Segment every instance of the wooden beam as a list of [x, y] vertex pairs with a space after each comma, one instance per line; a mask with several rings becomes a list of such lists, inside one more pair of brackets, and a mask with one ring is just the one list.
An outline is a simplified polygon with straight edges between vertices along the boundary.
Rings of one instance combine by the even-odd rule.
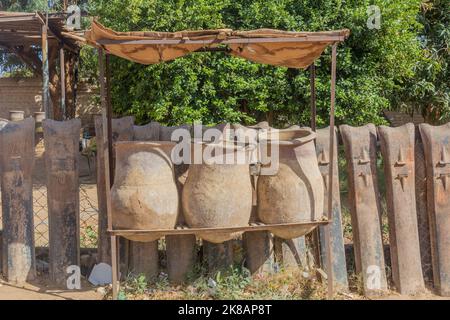
[[49, 71], [48, 52], [47, 25], [43, 23], [42, 28], [42, 46], [41, 44], [42, 52], [42, 75], [43, 81], [42, 102], [44, 111], [47, 119], [51, 119], [50, 101], [49, 96]]
[[143, 230], [115, 230], [109, 229], [108, 232], [113, 235], [127, 236], [128, 235], [141, 235], [153, 233], [159, 233], [162, 235], [174, 235], [189, 234], [206, 233], [229, 232], [239, 232], [244, 231], [246, 232], [270, 230], [274, 228], [284, 228], [288, 229], [297, 228], [303, 228], [310, 231], [320, 225], [326, 225], [331, 221], [325, 220], [321, 220], [319, 221], [293, 223], [271, 224], [258, 223], [254, 223], [250, 225], [238, 227], [222, 227], [200, 228], [191, 228], [187, 226], [178, 227], [174, 229], [165, 229]]
[[65, 105], [66, 95], [65, 74], [65, 60], [64, 49], [62, 46], [59, 50], [60, 64], [60, 73], [61, 93], [61, 108], [62, 120], [66, 120], [66, 109]]
[[97, 43], [101, 45], [111, 45], [115, 44], [128, 45], [155, 45], [174, 44], [172, 45], [181, 44], [212, 44], [216, 43], [229, 44], [238, 44], [261, 43], [275, 43], [320, 42], [340, 42], [345, 40], [345, 36], [307, 36], [303, 37], [295, 37], [273, 38], [241, 38], [221, 40], [222, 39], [194, 40], [173, 39], [143, 40], [112, 40], [108, 39], [102, 40], [98, 40]]

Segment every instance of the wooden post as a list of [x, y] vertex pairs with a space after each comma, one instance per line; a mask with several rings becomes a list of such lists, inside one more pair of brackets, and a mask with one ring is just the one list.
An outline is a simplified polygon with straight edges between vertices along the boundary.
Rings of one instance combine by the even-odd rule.
[[80, 265], [79, 237], [80, 239], [79, 210], [79, 135], [81, 127], [81, 120], [77, 119], [61, 122], [47, 119], [43, 121], [43, 127], [45, 147], [45, 158], [47, 178], [47, 190], [49, 225], [49, 271], [51, 280], [59, 286], [66, 288], [67, 276], [67, 268], [71, 265]]
[[217, 244], [213, 243], [203, 240], [203, 256], [208, 268], [208, 271], [211, 275], [217, 271], [226, 269], [233, 265], [233, 240], [226, 241], [222, 243]]
[[196, 253], [196, 237], [193, 235], [167, 235], [165, 238], [166, 242], [167, 268], [168, 276], [171, 283], [181, 283], [185, 282], [195, 263]]
[[3, 227], [3, 274], [9, 282], [20, 284], [35, 278], [35, 254], [32, 187], [32, 174], [34, 163], [34, 153], [35, 121], [31, 117], [22, 121], [3, 123], [0, 132], [0, 161], [2, 169], [1, 174], [2, 217]]
[[272, 273], [274, 270], [274, 258], [273, 241], [273, 237], [271, 233], [266, 231], [256, 231], [254, 232], [245, 232], [243, 235], [243, 243], [245, 254], [246, 266], [252, 274], [267, 273]]
[[49, 89], [49, 73], [48, 50], [48, 21], [46, 18], [45, 24], [42, 25], [41, 37], [42, 39], [42, 72], [43, 82], [42, 101], [42, 105], [43, 109], [46, 114], [46, 119], [52, 119], [52, 114], [50, 106]]
[[156, 279], [158, 275], [159, 269], [158, 241], [143, 242], [133, 241], [129, 241], [130, 249], [130, 257], [129, 270], [135, 275], [145, 275], [147, 281], [152, 281]]
[[61, 43], [60, 52], [59, 50], [60, 56], [60, 71], [61, 91], [61, 113], [62, 117], [61, 121], [66, 119], [66, 109], [65, 105], [66, 97], [65, 74], [65, 59], [63, 46]]

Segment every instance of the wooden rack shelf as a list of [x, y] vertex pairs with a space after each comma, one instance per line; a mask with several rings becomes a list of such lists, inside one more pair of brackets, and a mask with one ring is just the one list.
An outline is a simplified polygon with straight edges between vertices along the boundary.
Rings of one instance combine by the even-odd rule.
[[312, 221], [307, 221], [295, 223], [269, 224], [265, 224], [261, 222], [253, 222], [246, 226], [236, 227], [223, 227], [201, 228], [191, 228], [185, 225], [178, 226], [174, 229], [162, 229], [140, 230], [108, 230], [110, 235], [123, 236], [125, 237], [130, 236], [159, 235], [162, 237], [166, 235], [175, 235], [196, 234], [194, 235], [209, 233], [218, 233], [216, 232], [225, 233], [241, 232], [264, 231], [268, 231], [276, 229], [280, 230], [285, 229], [303, 229], [305, 235], [320, 225], [325, 225], [331, 222], [324, 217], [322, 220]]

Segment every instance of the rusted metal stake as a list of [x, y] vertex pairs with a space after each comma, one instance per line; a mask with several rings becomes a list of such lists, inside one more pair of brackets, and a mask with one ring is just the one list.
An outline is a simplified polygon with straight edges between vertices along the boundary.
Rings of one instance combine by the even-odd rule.
[[422, 273], [415, 196], [414, 153], [414, 126], [411, 122], [402, 126], [392, 128], [385, 126], [378, 126], [378, 132], [381, 144], [381, 151], [383, 156], [386, 188], [386, 196], [388, 212], [391, 262], [393, 280], [397, 290], [402, 294], [411, 295], [421, 293], [424, 289], [424, 282]]
[[450, 209], [450, 123], [439, 126], [432, 126], [428, 124], [421, 124], [419, 127], [424, 146], [427, 174], [427, 206], [429, 219], [433, 275], [434, 285], [437, 292], [443, 296], [450, 297]]
[[364, 295], [369, 296], [376, 296], [387, 290], [387, 285], [381, 228], [380, 200], [378, 188], [376, 163], [377, 155], [377, 135], [376, 128], [372, 123], [361, 127], [352, 127], [348, 125], [340, 125], [340, 132], [344, 143], [348, 170], [349, 202], [352, 221], [356, 272], [361, 275], [364, 286]]
[[[344, 242], [342, 229], [341, 206], [340, 200], [339, 179], [337, 155], [337, 143], [335, 143], [334, 151], [336, 155], [332, 164], [329, 159], [330, 157], [328, 153], [329, 147], [329, 128], [317, 129], [316, 150], [318, 160], [319, 168], [323, 177], [324, 183], [325, 196], [324, 213], [327, 214], [328, 195], [329, 177], [329, 166], [334, 166], [333, 185], [333, 218], [330, 224], [331, 237], [330, 242], [333, 249], [333, 274], [335, 286], [343, 290], [348, 290], [348, 281], [346, 263]], [[324, 265], [326, 263], [328, 246], [327, 248], [324, 238], [328, 230], [324, 227], [320, 225], [319, 230], [320, 236], [321, 260]], [[323, 270], [327, 273], [326, 264]], [[337, 139], [336, 134], [334, 139]]]

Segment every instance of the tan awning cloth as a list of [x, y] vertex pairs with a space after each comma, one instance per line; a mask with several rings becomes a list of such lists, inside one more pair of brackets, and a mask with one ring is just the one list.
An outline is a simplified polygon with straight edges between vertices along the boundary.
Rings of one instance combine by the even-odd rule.
[[144, 31], [140, 32], [117, 32], [103, 26], [94, 20], [90, 29], [85, 35], [86, 40], [93, 45], [101, 45], [110, 53], [132, 61], [144, 64], [153, 64], [176, 59], [199, 49], [215, 47], [220, 44], [227, 44], [231, 50], [231, 54], [255, 62], [294, 68], [306, 68], [319, 57], [327, 46], [335, 42], [343, 41], [350, 33], [347, 29], [335, 31], [319, 32], [291, 32], [269, 29], [261, 29], [250, 31], [234, 31], [230, 29], [203, 30], [195, 31], [163, 32]]

